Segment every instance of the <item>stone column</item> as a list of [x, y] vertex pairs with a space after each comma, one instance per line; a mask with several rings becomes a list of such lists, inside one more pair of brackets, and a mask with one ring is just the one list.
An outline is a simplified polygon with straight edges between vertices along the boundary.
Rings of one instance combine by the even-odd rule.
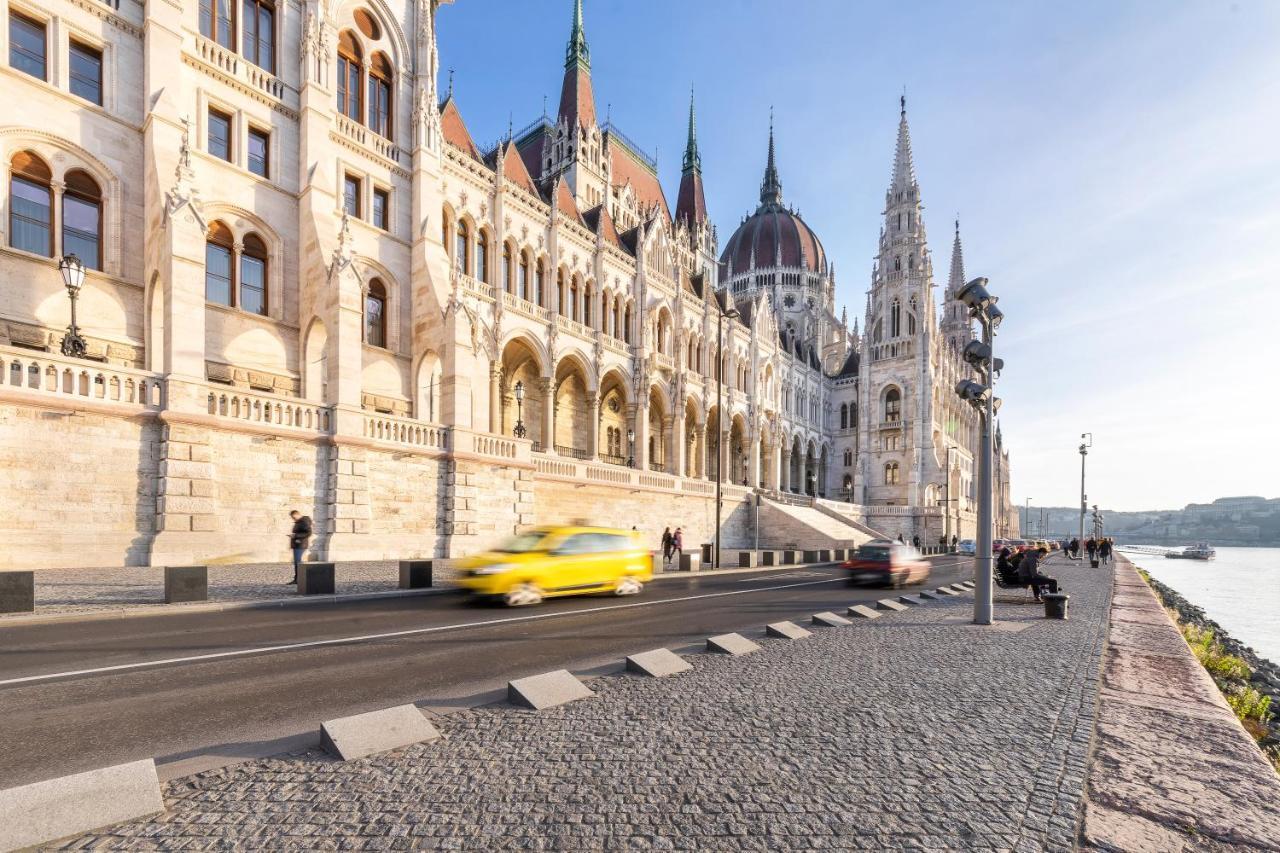
[[685, 416], [672, 417], [672, 423], [670, 427], [672, 453], [669, 469], [678, 476], [685, 476], [686, 470], [686, 463], [687, 441], [685, 430]]
[[752, 437], [750, 441], [748, 483], [748, 485], [755, 487], [761, 485], [762, 481], [760, 437]]
[[555, 410], [556, 402], [554, 398], [554, 381], [548, 377], [540, 377], [539, 386], [543, 396], [543, 412], [542, 437], [543, 451], [547, 453], [555, 453]]
[[635, 405], [631, 420], [635, 434], [634, 465], [637, 471], [647, 471], [648, 459], [647, 447], [648, 433], [648, 418], [649, 410], [647, 405]]
[[598, 391], [587, 394], [588, 412], [588, 441], [587, 452], [590, 461], [598, 461], [599, 455], [598, 451], [600, 419], [600, 399]]
[[502, 403], [501, 380], [502, 373], [501, 363], [495, 358], [489, 365], [489, 431], [494, 434], [502, 434]]
[[218, 547], [216, 534], [221, 528], [216, 510], [215, 487], [211, 457], [211, 430], [206, 427], [175, 421], [166, 413], [163, 440], [160, 447], [156, 507], [156, 537], [152, 544], [150, 560], [152, 566], [193, 564], [205, 560]]
[[789, 450], [785, 446], [781, 449], [780, 458], [780, 473], [778, 489], [782, 492], [786, 492], [790, 490], [790, 476], [791, 468], [790, 459], [791, 455]]
[[669, 473], [679, 476], [682, 472], [679, 463], [681, 455], [679, 438], [676, 433], [676, 424], [678, 419], [672, 415], [663, 418], [663, 425], [665, 436], [664, 456], [665, 454], [665, 470]]

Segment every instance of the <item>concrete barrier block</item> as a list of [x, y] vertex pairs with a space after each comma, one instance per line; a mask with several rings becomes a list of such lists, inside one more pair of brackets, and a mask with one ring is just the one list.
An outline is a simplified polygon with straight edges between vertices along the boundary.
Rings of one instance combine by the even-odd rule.
[[898, 597], [898, 601], [909, 606], [917, 606], [927, 603], [924, 599], [917, 595], [902, 595]]
[[433, 560], [401, 560], [399, 564], [399, 589], [412, 589], [429, 588], [433, 586]]
[[593, 692], [568, 671], [564, 669], [515, 680], [508, 683], [508, 700], [514, 704], [535, 710], [541, 710], [592, 696]]
[[323, 748], [345, 762], [415, 744], [440, 738], [440, 732], [412, 703], [386, 709], [325, 721], [321, 727], [321, 739]]
[[701, 562], [704, 564], [710, 565], [712, 561], [714, 543], [702, 543], [700, 547], [700, 552]]
[[798, 552], [794, 550], [783, 550], [782, 552], [781, 565], [789, 565], [797, 563], [797, 556]]
[[830, 549], [820, 549], [818, 552], [818, 562], [830, 562], [832, 553]]
[[832, 554], [832, 559], [836, 561], [844, 561], [846, 558], [847, 549], [833, 549]]
[[165, 810], [154, 760], [145, 759], [17, 787], [0, 791], [0, 850], [17, 850], [53, 841], [126, 821], [156, 814]]
[[805, 550], [801, 552], [802, 556], [802, 562], [807, 563], [815, 563], [819, 561], [819, 550]]
[[5, 571], [0, 573], [0, 613], [34, 612], [34, 571]]
[[335, 594], [335, 563], [304, 563], [299, 567], [297, 590], [300, 595]]
[[208, 600], [208, 574], [206, 566], [166, 566], [164, 570], [164, 603], [175, 603], [204, 601]]
[[922, 590], [916, 594], [920, 598], [926, 600], [938, 600], [942, 597], [939, 593]]
[[700, 571], [702, 563], [698, 555], [689, 553], [681, 552], [679, 560], [679, 571], [696, 572]]
[[774, 551], [763, 551], [761, 554], [761, 565], [768, 567], [768, 566], [779, 565], [778, 556], [778, 552]]
[[812, 636], [811, 632], [789, 621], [766, 624], [766, 634], [770, 637], [794, 640], [806, 638]]
[[851, 621], [835, 613], [827, 611], [812, 615], [812, 622], [815, 626], [828, 627], [839, 627], [851, 625]]
[[738, 564], [740, 568], [750, 568], [757, 567], [759, 563], [759, 555], [753, 551], [741, 551], [739, 554], [739, 560]]
[[692, 665], [683, 658], [666, 648], [659, 648], [626, 657], [626, 671], [634, 672], [653, 677], [665, 677], [692, 669]]
[[957, 596], [959, 593], [953, 589], [946, 587], [938, 587], [935, 591], [941, 595], [950, 596]]
[[728, 633], [707, 638], [707, 651], [732, 655], [744, 655], [761, 649], [757, 644], [737, 633]]
[[880, 618], [881, 613], [865, 605], [854, 605], [849, 607], [846, 611], [848, 615], [858, 618], [869, 619], [873, 619]]
[[975, 583], [972, 581], [963, 581], [956, 584], [966, 589], [971, 590], [975, 587]]
[[906, 605], [900, 603], [891, 599], [881, 599], [876, 602], [875, 606], [877, 610], [886, 611], [903, 611], [907, 609]]

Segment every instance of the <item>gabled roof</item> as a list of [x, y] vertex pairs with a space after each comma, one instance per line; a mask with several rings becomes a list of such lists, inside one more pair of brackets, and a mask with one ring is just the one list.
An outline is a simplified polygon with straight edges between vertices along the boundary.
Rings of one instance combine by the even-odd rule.
[[860, 356], [858, 350], [851, 348], [850, 352], [845, 362], [836, 374], [836, 378], [841, 378], [858, 375], [860, 366]]
[[657, 174], [631, 152], [626, 144], [611, 134], [609, 148], [611, 156], [612, 179], [615, 187], [620, 187], [630, 183], [641, 205], [648, 207], [656, 205], [665, 217], [667, 222], [671, 222], [671, 214]]
[[582, 213], [582, 218], [587, 227], [593, 232], [601, 235], [604, 242], [617, 248], [625, 250], [610, 214], [605, 204], [603, 203]]
[[509, 142], [502, 146], [505, 150], [501, 157], [501, 169], [505, 180], [512, 182], [536, 197], [541, 197], [517, 147], [513, 143]]
[[484, 162], [483, 155], [475, 144], [469, 132], [453, 97], [450, 94], [440, 106], [442, 136], [446, 142], [463, 151], [479, 162]]
[[555, 194], [554, 203], [557, 210], [562, 214], [578, 224], [584, 223], [566, 181], [560, 180], [555, 183]]

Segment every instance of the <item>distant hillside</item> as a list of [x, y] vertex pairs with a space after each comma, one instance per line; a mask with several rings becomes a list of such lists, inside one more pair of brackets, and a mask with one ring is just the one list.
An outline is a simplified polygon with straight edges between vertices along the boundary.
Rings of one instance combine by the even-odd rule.
[[[1215, 545], [1280, 546], [1280, 498], [1245, 497], [1220, 498], [1209, 504], [1190, 504], [1180, 510], [1163, 510], [1132, 512], [1111, 511], [1101, 507], [1107, 534], [1128, 542], [1167, 545], [1180, 545], [1195, 541], [1207, 541]], [[1041, 508], [1032, 506], [1024, 535], [1056, 537], [1076, 534], [1079, 524], [1079, 509], [1075, 507], [1043, 507], [1044, 523], [1041, 528]], [[1086, 515], [1086, 534], [1091, 533], [1091, 523]]]

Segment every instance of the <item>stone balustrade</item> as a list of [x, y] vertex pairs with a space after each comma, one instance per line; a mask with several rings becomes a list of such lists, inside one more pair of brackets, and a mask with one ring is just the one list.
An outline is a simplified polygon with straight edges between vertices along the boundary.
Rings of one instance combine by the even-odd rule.
[[208, 414], [217, 418], [226, 418], [255, 424], [313, 433], [329, 433], [332, 429], [332, 412], [331, 407], [291, 397], [242, 391], [234, 388], [221, 389], [210, 387], [208, 393]]
[[281, 79], [209, 39], [196, 35], [195, 40], [195, 52], [199, 59], [209, 66], [266, 95], [274, 100], [284, 100], [286, 86]]
[[136, 406], [148, 410], [158, 410], [164, 406], [163, 384], [157, 376], [151, 373], [124, 367], [99, 364], [11, 347], [0, 347], [0, 387], [9, 387], [40, 394], [80, 400], [92, 400]]
[[429, 450], [446, 451], [448, 430], [443, 426], [413, 419], [378, 414], [364, 416], [364, 437], [375, 441], [392, 443], [409, 447]]
[[343, 137], [370, 151], [377, 156], [395, 163], [399, 162], [400, 156], [399, 147], [392, 141], [359, 123], [338, 113], [335, 117], [335, 125], [339, 134]]

